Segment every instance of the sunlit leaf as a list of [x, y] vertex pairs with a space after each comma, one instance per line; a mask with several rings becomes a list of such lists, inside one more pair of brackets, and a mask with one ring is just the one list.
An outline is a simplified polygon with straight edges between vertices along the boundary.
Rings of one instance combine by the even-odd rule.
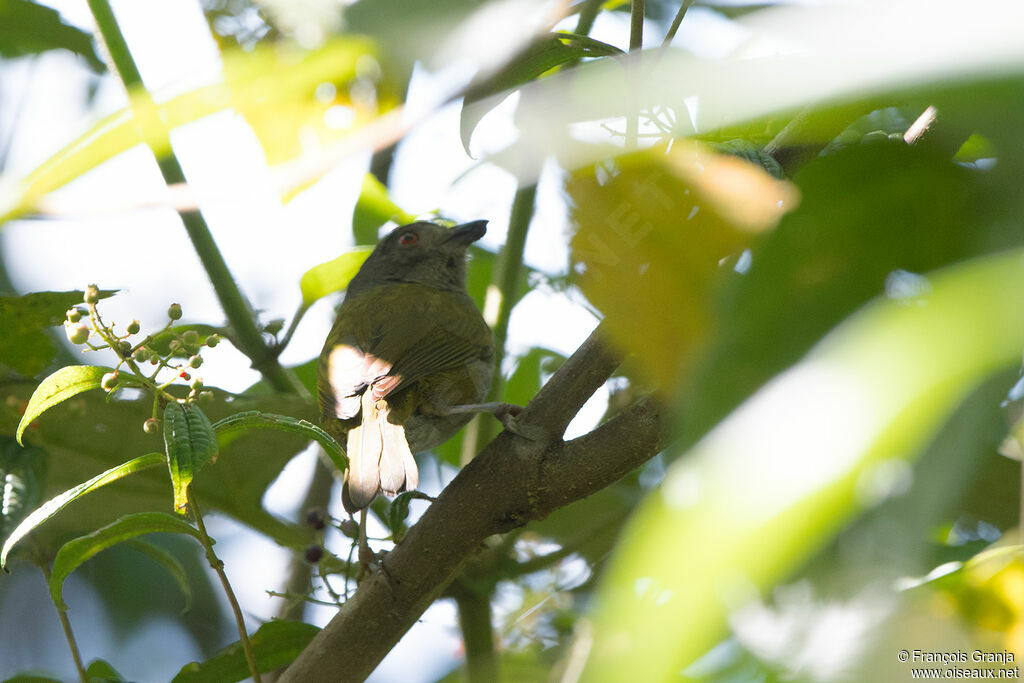
[[[318, 627], [302, 622], [276, 620], [265, 623], [249, 637], [254, 653], [258, 669], [262, 672], [269, 672], [291, 663], [319, 631]], [[236, 642], [221, 651], [205, 662], [193, 662], [185, 665], [173, 679], [173, 683], [231, 683], [248, 679], [250, 673], [241, 644]]]
[[590, 650], [587, 671], [593, 680], [664, 680], [680, 671], [715, 644], [725, 625], [728, 611], [758, 588], [771, 584], [816, 549], [861, 507], [870, 503], [858, 483], [892, 458], [912, 458], [971, 388], [992, 372], [1017, 360], [1024, 341], [1024, 312], [1017, 295], [1024, 290], [1024, 251], [1019, 250], [979, 259], [927, 276], [928, 290], [915, 297], [874, 302], [826, 337], [803, 361], [771, 382], [720, 424], [671, 469], [660, 489], [645, 501], [626, 531], [604, 581], [592, 637], [580, 644]]
[[7, 557], [15, 544], [27, 534], [55, 515], [66, 506], [77, 499], [125, 476], [164, 464], [166, 460], [163, 453], [151, 453], [114, 467], [81, 484], [70, 489], [46, 502], [23, 520], [5, 540], [0, 555], [0, 567], [6, 568]]
[[400, 225], [415, 221], [415, 216], [407, 213], [392, 201], [385, 186], [371, 174], [367, 173], [363, 179], [361, 190], [353, 212], [353, 232], [359, 244], [377, 244], [377, 232], [380, 227], [389, 221], [394, 221]]
[[218, 452], [217, 438], [208, 417], [197, 405], [172, 402], [167, 405], [164, 414], [164, 438], [168, 465], [174, 493], [174, 510], [183, 515], [188, 507], [188, 488], [203, 467], [216, 459]]
[[[62, 149], [19, 182], [0, 189], [0, 222], [33, 209], [42, 197], [91, 169], [142, 142], [149, 143], [157, 154], [168, 150], [167, 131], [225, 109], [232, 109], [244, 115], [265, 147], [270, 162], [278, 162], [302, 152], [299, 138], [304, 132], [313, 133], [319, 142], [338, 136], [368, 116], [367, 105], [347, 97], [347, 84], [356, 77], [356, 65], [361, 57], [372, 57], [373, 46], [368, 40], [356, 37], [335, 38], [316, 51], [308, 52], [282, 46], [262, 46], [250, 52], [237, 50], [223, 55], [224, 82], [195, 89], [157, 104], [144, 92], [136, 91], [131, 94], [132, 107], [106, 117], [85, 134]], [[335, 130], [323, 121], [330, 107], [348, 108], [353, 116], [332, 118], [338, 126]], [[316, 98], [317, 87], [324, 83], [331, 84], [336, 94], [322, 102]]]
[[51, 577], [49, 581], [51, 597], [56, 605], [61, 609], [68, 609], [62, 598], [62, 589], [65, 579], [76, 569], [95, 555], [112, 546], [149, 533], [177, 533], [190, 535], [198, 540], [201, 538], [197, 529], [189, 524], [166, 513], [154, 512], [145, 512], [127, 515], [108, 525], [86, 535], [67, 542], [59, 550], [54, 560]]
[[345, 288], [358, 271], [362, 264], [372, 251], [373, 247], [355, 247], [332, 260], [315, 266], [307, 271], [300, 280], [300, 287], [303, 299], [303, 305], [307, 307], [324, 296]]
[[676, 144], [670, 153], [646, 152], [619, 159], [611, 168], [600, 166], [576, 172], [568, 184], [577, 231], [572, 241], [574, 267], [582, 291], [607, 317], [612, 342], [632, 352], [647, 381], [663, 386], [676, 378], [694, 359], [708, 333], [711, 320], [711, 294], [724, 269], [718, 264], [728, 257], [737, 257], [752, 241], [754, 234], [773, 226], [783, 211], [794, 208], [797, 194], [790, 184], [771, 177], [759, 167], [732, 156], [720, 155], [698, 147]]
[[258, 411], [248, 411], [229, 416], [216, 422], [213, 426], [219, 441], [231, 440], [234, 435], [256, 429], [273, 429], [298, 434], [318, 443], [331, 460], [340, 473], [348, 467], [348, 460], [342, 448], [332, 437], [319, 427], [308, 421], [288, 416], [262, 413]]
[[16, 438], [21, 444], [23, 434], [29, 425], [48, 409], [76, 395], [89, 390], [100, 388], [102, 376], [112, 371], [111, 368], [91, 366], [67, 366], [56, 371], [41, 382], [37, 387], [29, 400], [17, 429]]

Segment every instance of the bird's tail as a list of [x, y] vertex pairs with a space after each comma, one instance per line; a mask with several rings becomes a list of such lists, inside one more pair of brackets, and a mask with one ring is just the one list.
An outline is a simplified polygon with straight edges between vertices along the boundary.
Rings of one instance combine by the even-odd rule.
[[418, 469], [408, 444], [403, 425], [389, 422], [389, 406], [384, 399], [373, 401], [372, 392], [368, 390], [362, 394], [361, 424], [348, 432], [347, 443], [349, 466], [343, 493], [343, 502], [346, 510], [352, 513], [368, 506], [380, 491], [392, 495], [404, 490], [414, 489], [418, 484]]

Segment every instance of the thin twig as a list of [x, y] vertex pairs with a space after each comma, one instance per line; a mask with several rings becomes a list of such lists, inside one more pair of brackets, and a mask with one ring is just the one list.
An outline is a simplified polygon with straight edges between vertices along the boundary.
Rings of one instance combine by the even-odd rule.
[[663, 42], [661, 47], [668, 47], [674, 38], [689, 8], [694, 4], [696, 0], [684, 0], [676, 14]]
[[262, 683], [260, 672], [257, 666], [253, 649], [246, 628], [242, 611], [225, 572], [223, 563], [217, 556], [213, 548], [213, 543], [207, 533], [200, 508], [189, 485], [186, 489], [187, 500], [200, 535], [199, 539], [204, 548], [208, 562], [217, 574], [228, 600], [234, 615], [245, 657], [254, 683]]
[[[67, 642], [73, 658], [81, 683], [88, 683], [88, 677], [82, 661], [78, 645], [65, 609], [55, 604], [55, 606]], [[51, 571], [47, 560], [40, 558], [37, 564], [42, 571], [48, 587], [51, 579]]]

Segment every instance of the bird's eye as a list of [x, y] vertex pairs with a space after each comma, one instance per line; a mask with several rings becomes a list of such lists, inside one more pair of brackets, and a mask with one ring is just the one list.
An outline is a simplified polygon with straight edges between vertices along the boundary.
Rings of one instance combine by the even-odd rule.
[[399, 239], [399, 244], [403, 246], [409, 246], [417, 244], [419, 238], [417, 234], [413, 232], [409, 232], [402, 235]]

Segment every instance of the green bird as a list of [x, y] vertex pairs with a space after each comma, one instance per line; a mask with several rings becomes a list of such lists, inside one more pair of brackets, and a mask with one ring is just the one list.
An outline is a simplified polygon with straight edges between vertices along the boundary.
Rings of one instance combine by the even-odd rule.
[[324, 429], [346, 446], [349, 463], [343, 487], [343, 503], [349, 514], [365, 509], [380, 492], [390, 495], [416, 488], [419, 474], [412, 454], [439, 445], [455, 434], [477, 411], [501, 412], [497, 404], [480, 405], [488, 391], [495, 365], [492, 333], [466, 290], [466, 255], [468, 246], [485, 235], [486, 221], [478, 220], [449, 229], [426, 221], [398, 227], [380, 242], [351, 281], [319, 360], [317, 390]]

